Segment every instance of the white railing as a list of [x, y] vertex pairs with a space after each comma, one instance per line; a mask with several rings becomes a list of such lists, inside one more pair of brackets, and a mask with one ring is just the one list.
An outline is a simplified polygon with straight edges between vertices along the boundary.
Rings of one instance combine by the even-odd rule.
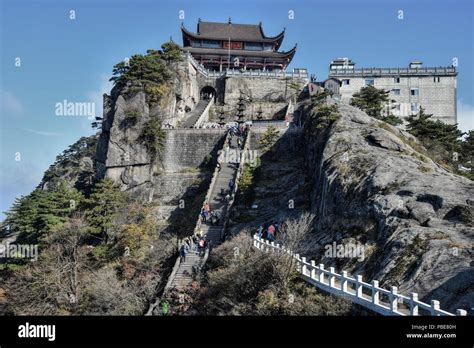
[[196, 68], [196, 70], [206, 77], [210, 77], [209, 75], [209, 71], [201, 64], [195, 60], [193, 56], [188, 52], [186, 52], [186, 57], [189, 62]]
[[456, 75], [456, 67], [421, 67], [419, 68], [368, 68], [346, 69], [331, 69], [329, 72], [329, 76], [369, 76], [373, 75], [376, 76], [380, 75], [381, 76], [385, 75], [389, 76], [398, 75], [413, 75], [411, 74], [420, 75]]
[[214, 103], [214, 98], [211, 98], [208, 103], [204, 109], [196, 122], [193, 127], [195, 128], [199, 128], [203, 123], [208, 121], [209, 110]]
[[313, 285], [327, 292], [337, 296], [342, 297], [380, 314], [394, 316], [415, 316], [419, 315], [419, 309], [423, 310], [427, 315], [440, 316], [467, 316], [467, 310], [458, 309], [455, 314], [440, 309], [440, 305], [439, 301], [433, 300], [428, 304], [418, 300], [418, 293], [413, 293], [409, 296], [399, 294], [397, 287], [393, 286], [389, 290], [379, 287], [379, 281], [374, 280], [370, 283], [364, 282], [361, 274], [351, 278], [345, 270], [340, 274], [336, 273], [334, 267], [330, 267], [328, 271], [323, 264], [316, 265], [315, 261], [309, 260], [274, 242], [270, 242], [254, 235], [253, 246], [258, 249], [265, 252], [279, 252], [288, 254], [296, 260], [297, 266], [297, 270], [303, 279]]
[[218, 78], [224, 76], [237, 76], [256, 77], [279, 78], [285, 78], [302, 79], [306, 80], [309, 78], [309, 74], [307, 72], [283, 71], [254, 70], [228, 69], [222, 71], [215, 71], [206, 69], [203, 65], [196, 60], [189, 52], [186, 52], [186, 56], [188, 60], [196, 69], [200, 73], [207, 78]]
[[243, 71], [239, 69], [227, 69], [224, 73], [228, 76], [236, 76], [257, 77], [280, 78], [306, 79], [308, 79], [309, 76], [307, 72], [303, 73], [304, 72], [279, 71], [255, 70], [245, 70]]

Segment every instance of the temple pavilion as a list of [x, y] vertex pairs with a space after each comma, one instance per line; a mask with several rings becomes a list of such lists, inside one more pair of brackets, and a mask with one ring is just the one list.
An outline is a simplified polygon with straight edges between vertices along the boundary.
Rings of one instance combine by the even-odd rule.
[[296, 51], [296, 45], [290, 50], [286, 52], [278, 52], [284, 38], [285, 30], [273, 37], [269, 37], [265, 35], [261, 23], [257, 25], [249, 24], [234, 24], [229, 17], [228, 23], [206, 22], [199, 20], [197, 24], [197, 32], [195, 33], [188, 30], [182, 24], [183, 49], [191, 54], [195, 60], [199, 62], [208, 69], [221, 71], [230, 68], [248, 70], [246, 69], [261, 70], [285, 70], [288, 65], [291, 61]]

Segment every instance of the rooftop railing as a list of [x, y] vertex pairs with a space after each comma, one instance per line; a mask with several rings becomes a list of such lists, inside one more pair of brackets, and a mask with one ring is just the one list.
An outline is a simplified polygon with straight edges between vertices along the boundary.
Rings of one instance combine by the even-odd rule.
[[277, 78], [309, 79], [309, 75], [307, 71], [274, 71], [254, 70], [228, 69], [221, 71], [207, 70], [202, 64], [195, 60], [193, 56], [188, 52], [186, 52], [186, 57], [196, 69], [198, 71], [204, 76], [208, 78], [217, 78], [225, 76], [237, 76], [254, 77]]
[[387, 75], [391, 76], [396, 75], [456, 75], [457, 73], [455, 67], [423, 67], [419, 68], [371, 68], [349, 69], [330, 69], [329, 76], [380, 76]]

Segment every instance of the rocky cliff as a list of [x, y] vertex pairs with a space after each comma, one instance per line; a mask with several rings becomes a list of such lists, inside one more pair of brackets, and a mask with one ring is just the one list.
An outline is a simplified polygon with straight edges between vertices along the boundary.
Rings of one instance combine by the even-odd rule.
[[161, 145], [156, 153], [150, 153], [148, 146], [149, 141], [141, 141], [142, 132], [150, 127], [150, 122], [156, 120], [159, 128], [161, 124], [175, 126], [192, 112], [199, 101], [198, 77], [194, 68], [186, 61], [169, 63], [168, 69], [172, 77], [166, 85], [165, 93], [156, 105], [150, 106], [145, 91], [131, 94], [117, 91], [115, 87], [109, 95], [104, 95], [104, 107], [102, 129], [97, 148], [97, 178], [109, 177], [120, 185], [121, 189], [130, 193], [137, 199], [154, 205], [157, 222], [166, 226], [183, 219], [188, 222], [174, 228], [186, 234], [195, 222], [194, 218], [201, 203], [199, 199], [205, 192], [210, 179], [211, 171], [208, 165], [211, 158], [216, 156], [217, 150], [222, 144], [224, 132], [220, 130], [197, 131], [189, 129], [166, 129], [160, 130], [162, 137]]
[[[379, 279], [382, 285], [396, 285], [404, 292], [415, 291], [426, 300], [435, 298], [442, 301], [443, 306], [453, 311], [457, 308], [470, 308], [474, 302], [474, 275], [472, 251], [474, 236], [473, 222], [474, 196], [474, 186], [472, 181], [448, 172], [422, 153], [423, 149], [416, 139], [405, 132], [368, 116], [356, 108], [343, 104], [338, 104], [339, 118], [331, 127], [318, 130], [305, 128], [306, 140], [305, 160], [310, 183], [311, 209], [316, 215], [317, 223], [316, 246], [312, 256], [323, 263], [364, 275], [366, 280]], [[324, 247], [334, 242], [341, 244], [361, 244], [364, 248], [364, 260], [325, 257]]]
[[193, 110], [199, 99], [196, 81], [187, 62], [175, 62], [168, 67], [172, 76], [165, 93], [157, 104], [150, 108], [145, 93], [141, 92], [130, 95], [119, 92], [115, 87], [109, 95], [104, 94], [104, 104], [102, 130], [97, 150], [97, 168], [99, 177], [108, 176], [119, 182], [128, 190], [135, 190], [139, 187], [151, 182], [153, 174], [160, 170], [160, 158], [151, 158], [144, 144], [138, 140], [141, 131], [150, 119], [156, 119], [161, 123], [169, 123], [174, 124], [185, 117], [186, 111]]

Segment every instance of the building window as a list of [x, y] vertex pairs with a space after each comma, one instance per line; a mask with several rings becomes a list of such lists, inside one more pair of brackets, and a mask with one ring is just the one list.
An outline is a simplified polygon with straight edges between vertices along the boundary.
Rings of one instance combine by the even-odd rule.
[[434, 77], [433, 79], [435, 83], [439, 83], [440, 81], [440, 77]]
[[411, 103], [411, 112], [415, 114], [419, 112], [419, 104], [417, 103]]
[[263, 46], [263, 50], [266, 51], [273, 51], [273, 44], [266, 44], [266, 42]]
[[201, 47], [201, 41], [192, 41], [191, 44], [192, 47]]
[[368, 86], [374, 86], [374, 79], [366, 79], [365, 81], [365, 85]]
[[202, 47], [205, 48], [221, 48], [221, 45], [219, 41], [206, 40], [202, 40]]
[[248, 50], [257, 51], [262, 51], [263, 49], [263, 47], [261, 43], [247, 42], [245, 42], [244, 45], [244, 49]]
[[400, 89], [392, 89], [391, 91], [393, 95], [398, 95], [396, 96], [400, 95]]
[[394, 83], [400, 83], [400, 77], [394, 77]]
[[342, 82], [343, 85], [349, 85], [350, 83], [350, 79], [343, 79]]
[[394, 110], [399, 111], [401, 110], [401, 108], [400, 104], [395, 104], [394, 106]]
[[417, 88], [412, 88], [411, 91], [411, 96], [418, 96], [419, 94], [419, 89]]

